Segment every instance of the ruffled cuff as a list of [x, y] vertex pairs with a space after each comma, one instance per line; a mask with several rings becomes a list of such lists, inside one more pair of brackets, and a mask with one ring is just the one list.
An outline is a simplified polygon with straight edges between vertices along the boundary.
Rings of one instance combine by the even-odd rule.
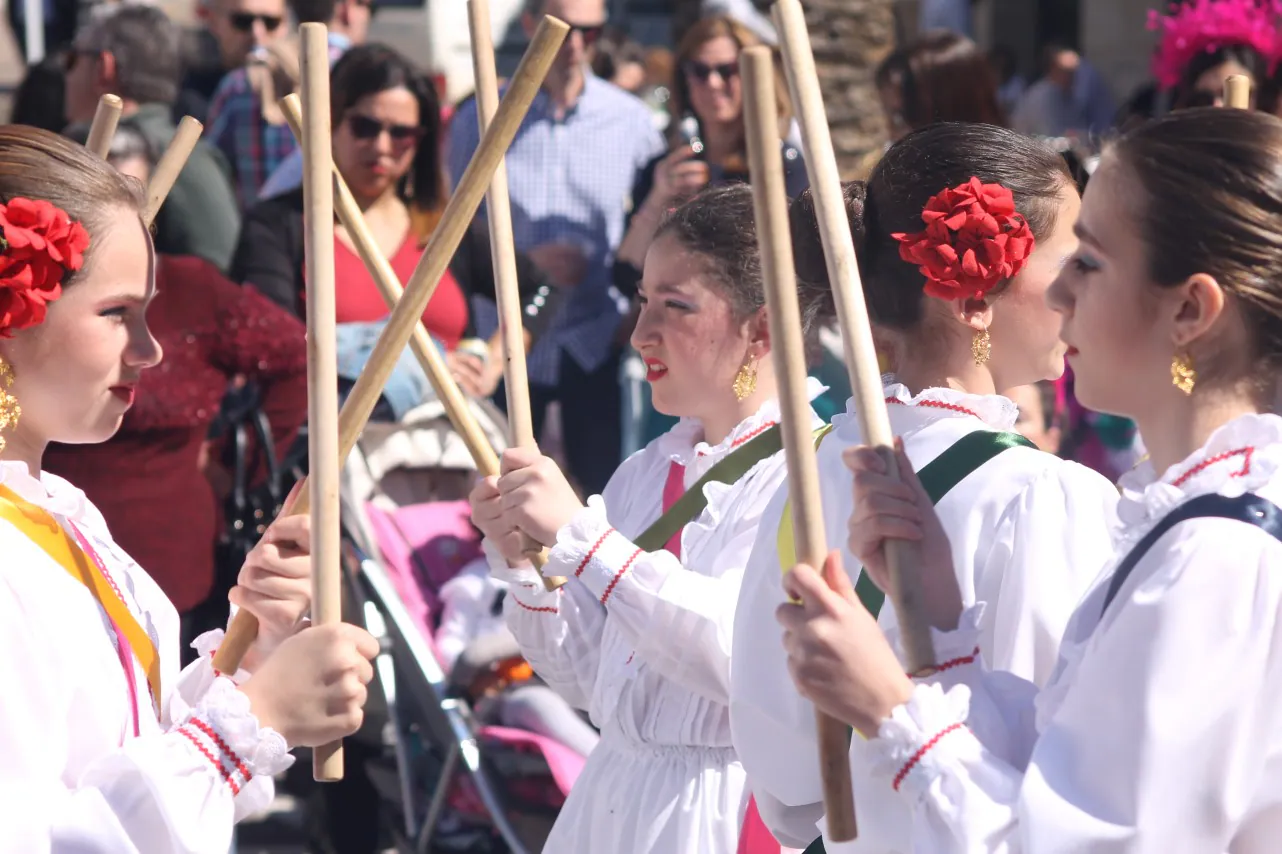
[[212, 660], [223, 640], [226, 633], [222, 630], [210, 630], [199, 636], [192, 642], [191, 647], [198, 652], [199, 662], [207, 665], [208, 674], [199, 674], [207, 688], [217, 676], [227, 676], [237, 685], [243, 684], [251, 675], [247, 670], [241, 668], [234, 674], [223, 674], [213, 668]]
[[509, 566], [507, 560], [498, 550], [491, 541], [487, 538], [482, 540], [482, 550], [487, 562], [491, 577], [510, 585], [530, 585], [537, 584], [541, 586], [541, 580], [537, 570], [527, 561], [515, 567]]
[[171, 732], [183, 738], [211, 764], [233, 795], [237, 820], [266, 809], [274, 797], [273, 776], [289, 768], [294, 760], [283, 737], [272, 729], [261, 727], [251, 710], [249, 698], [227, 677], [221, 676], [215, 679], [198, 704], [179, 719]]
[[[942, 674], [972, 665], [981, 663], [979, 642], [980, 638], [980, 625], [984, 610], [984, 603], [978, 603], [961, 612], [957, 629], [945, 632], [931, 628], [931, 635], [937, 664], [920, 672], [909, 674], [912, 678], [923, 681], [935, 681]], [[885, 635], [902, 663], [907, 667], [903, 648], [901, 627], [897, 624], [885, 629]]]
[[558, 598], [559, 590], [547, 591], [540, 574], [527, 562], [518, 567], [509, 567], [506, 560], [488, 540], [483, 540], [482, 548], [490, 568], [491, 576], [507, 584], [508, 588], [509, 611], [513, 613], [521, 611], [542, 614], [554, 614], [558, 612]]
[[890, 786], [915, 801], [924, 797], [936, 779], [960, 762], [978, 758], [982, 748], [965, 723], [969, 713], [971, 694], [967, 686], [957, 686], [946, 692], [938, 685], [918, 684], [907, 703], [895, 708], [890, 717], [881, 723], [877, 737], [868, 742], [876, 775], [888, 780]]
[[615, 530], [607, 520], [605, 504], [599, 496], [592, 496], [584, 507], [557, 533], [557, 542], [550, 552], [548, 567], [557, 575], [578, 578], [605, 606], [617, 586], [644, 551]]

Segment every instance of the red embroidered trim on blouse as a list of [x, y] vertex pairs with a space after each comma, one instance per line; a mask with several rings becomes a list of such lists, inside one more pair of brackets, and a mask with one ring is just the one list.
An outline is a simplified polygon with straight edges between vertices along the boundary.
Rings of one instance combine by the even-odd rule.
[[916, 752], [904, 765], [897, 774], [892, 784], [895, 791], [899, 790], [903, 781], [911, 771], [922, 759], [932, 749], [948, 734], [965, 727], [964, 723], [958, 722], [940, 731]]
[[1251, 461], [1254, 450], [1253, 445], [1225, 452], [1205, 460], [1191, 468], [1171, 483], [1175, 486], [1181, 486], [1198, 473], [1212, 465], [1237, 456], [1244, 456], [1242, 469], [1236, 472], [1231, 473], [1229, 477], [1242, 477], [1249, 474]]
[[519, 597], [513, 596], [512, 598], [520, 608], [531, 612], [546, 613], [553, 614], [557, 613], [557, 608], [549, 606], [534, 606], [528, 605], [520, 600]]
[[614, 577], [603, 593], [600, 601], [604, 605], [615, 587], [621, 579], [627, 572], [638, 557], [643, 554], [643, 550], [638, 548], [629, 557]]
[[952, 404], [941, 401], [927, 400], [921, 400], [911, 404], [906, 404], [896, 398], [886, 398], [886, 404], [910, 405], [913, 406], [937, 408], [952, 411], [972, 416], [976, 418], [981, 418], [977, 413], [965, 407], [956, 404]]
[[230, 788], [234, 796], [239, 795], [239, 788], [229, 772], [207, 747], [202, 743], [196, 735], [186, 728], [181, 728], [177, 731], [188, 739], [196, 748], [219, 772]]
[[[193, 718], [177, 730], [218, 770], [234, 796], [238, 795], [243, 785], [248, 784], [253, 775], [241, 759], [212, 727], [199, 718]], [[201, 738], [201, 734], [219, 750], [217, 756]], [[241, 776], [242, 782], [238, 784], [236, 778], [237, 773]]]
[[[731, 450], [737, 448], [743, 444], [778, 424], [774, 421], [770, 421], [760, 426], [734, 441], [730, 446]], [[697, 454], [701, 457], [706, 456], [705, 452], [701, 451]]]
[[229, 760], [232, 765], [244, 778], [247, 782], [252, 776], [248, 769], [240, 758], [213, 728], [198, 718], [193, 718], [189, 723], [208, 736]]
[[916, 673], [909, 674], [911, 678], [926, 678], [947, 670], [973, 663], [980, 654], [980, 648], [976, 647], [970, 655], [949, 660], [932, 667], [924, 668]]
[[599, 549], [605, 540], [614, 530], [613, 528], [607, 528], [587, 553], [575, 571], [575, 577], [581, 576], [586, 567]]

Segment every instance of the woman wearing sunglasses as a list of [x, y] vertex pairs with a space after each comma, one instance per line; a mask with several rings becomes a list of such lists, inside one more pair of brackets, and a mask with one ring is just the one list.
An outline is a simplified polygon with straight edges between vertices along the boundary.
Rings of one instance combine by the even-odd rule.
[[[616, 258], [616, 281], [625, 293], [635, 293], [646, 253], [664, 215], [708, 185], [748, 180], [742, 88], [737, 69], [741, 50], [762, 43], [751, 31], [730, 17], [709, 17], [692, 26], [678, 45], [669, 124], [670, 151], [651, 162], [642, 172], [633, 191], [633, 214]], [[798, 149], [782, 141], [791, 123], [786, 86], [781, 75], [777, 75], [777, 97], [781, 106], [780, 135], [789, 197], [796, 197], [807, 185], [804, 163]]]
[[[440, 159], [441, 119], [437, 93], [430, 81], [397, 52], [379, 44], [352, 47], [333, 67], [331, 81], [332, 146], [334, 162], [356, 200], [376, 242], [402, 283], [409, 281], [443, 209], [447, 194]], [[423, 314], [423, 323], [445, 352], [452, 373], [466, 393], [480, 398], [493, 392], [501, 372], [501, 359], [488, 357], [490, 346], [475, 340], [469, 298], [474, 295], [494, 297], [494, 286], [488, 234], [474, 227], [462, 243]], [[302, 317], [305, 300], [302, 188], [259, 202], [246, 216], [230, 275], [236, 280], [253, 285], [276, 302]], [[341, 225], [335, 235], [337, 318], [342, 336], [345, 324], [374, 325], [386, 319], [389, 310]], [[550, 290], [530, 264], [518, 256], [518, 272], [525, 303], [527, 324], [550, 305]]]

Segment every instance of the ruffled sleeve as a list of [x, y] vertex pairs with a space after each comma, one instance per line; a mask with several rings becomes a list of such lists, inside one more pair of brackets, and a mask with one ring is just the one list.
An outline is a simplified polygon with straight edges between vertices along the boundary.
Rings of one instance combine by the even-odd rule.
[[[0, 659], [0, 681], [19, 691], [0, 704], [0, 804], [5, 805], [5, 850], [161, 854], [192, 852], [223, 854], [230, 848], [233, 822], [270, 804], [273, 793], [271, 777], [292, 763], [280, 735], [259, 727], [246, 698], [228, 677], [215, 676], [207, 658], [188, 667], [164, 704], [164, 721], [116, 749], [86, 757], [87, 746], [101, 729], [94, 710], [75, 708], [74, 662], [68, 662], [65, 671], [40, 637], [49, 628], [36, 622], [38, 613], [0, 576], [0, 641], [7, 653]], [[14, 552], [34, 549], [23, 539], [6, 537], [7, 561], [39, 556]]]
[[[1163, 537], [1135, 570], [1140, 582], [1114, 604], [1073, 665], [1057, 676], [1064, 688], [1027, 759], [1007, 749], [1019, 739], [979, 736], [976, 726], [1019, 728], [1012, 722], [1031, 720], [1033, 692], [1003, 691], [993, 672], [947, 690], [925, 685], [884, 724], [873, 742], [878, 778], [907, 802], [913, 812], [914, 852], [1014, 852], [1056, 850], [1150, 854], [1173, 851], [1225, 851], [1269, 821], [1259, 815], [1254, 793], [1277, 775], [1275, 707], [1282, 688], [1281, 631], [1278, 618], [1282, 581], [1275, 572], [1280, 548], [1268, 535], [1225, 520], [1196, 520]], [[1196, 702], [1174, 702], [1172, 698], [1188, 697], [1192, 684], [1198, 686]], [[1098, 596], [1082, 607], [1099, 607]]]
[[709, 536], [715, 526], [722, 547], [690, 567], [668, 550], [647, 552], [609, 525], [604, 502], [594, 499], [560, 532], [549, 563], [557, 573], [574, 576], [606, 608], [641, 660], [667, 678], [715, 702], [728, 705], [732, 632], [735, 608], [748, 557], [765, 504], [784, 479], [782, 460], [772, 457], [758, 463], [735, 487], [714, 483], [704, 487], [709, 499], [703, 518], [687, 527], [686, 543], [699, 536]]
[[974, 601], [985, 603], [979, 640], [984, 659], [993, 669], [1009, 672], [1044, 686], [1059, 659], [1060, 642], [1075, 608], [1112, 560], [1114, 545], [1110, 533], [1116, 522], [1117, 489], [1100, 475], [1076, 463], [1056, 462], [1037, 475], [1006, 507], [993, 528], [987, 555], [975, 561]]
[[538, 573], [528, 564], [511, 569], [489, 542], [482, 543], [492, 574], [510, 586], [504, 604], [504, 617], [526, 660], [544, 681], [574, 707], [588, 711], [596, 684], [606, 613], [594, 595], [573, 578], [556, 591], [546, 591]]
[[[543, 570], [548, 576], [561, 575], [570, 580], [558, 590], [547, 591], [538, 572], [528, 563], [512, 568], [487, 539], [482, 545], [492, 576], [509, 585], [509, 595], [505, 598], [504, 616], [526, 659], [539, 676], [574, 707], [589, 710], [597, 678], [607, 612], [598, 597], [577, 579], [573, 571], [565, 572], [551, 561]], [[606, 502], [621, 509], [627, 509], [629, 492], [634, 487], [644, 451], [624, 461], [607, 484], [603, 498], [594, 497], [589, 501]]]

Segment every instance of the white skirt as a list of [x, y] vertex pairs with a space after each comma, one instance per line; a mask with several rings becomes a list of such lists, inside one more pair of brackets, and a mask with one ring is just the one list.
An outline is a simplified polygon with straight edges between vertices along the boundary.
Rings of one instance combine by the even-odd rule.
[[651, 745], [634, 742], [614, 730], [608, 730], [589, 757], [561, 811], [546, 844], [545, 854], [735, 854], [747, 795], [746, 775], [732, 748]]

